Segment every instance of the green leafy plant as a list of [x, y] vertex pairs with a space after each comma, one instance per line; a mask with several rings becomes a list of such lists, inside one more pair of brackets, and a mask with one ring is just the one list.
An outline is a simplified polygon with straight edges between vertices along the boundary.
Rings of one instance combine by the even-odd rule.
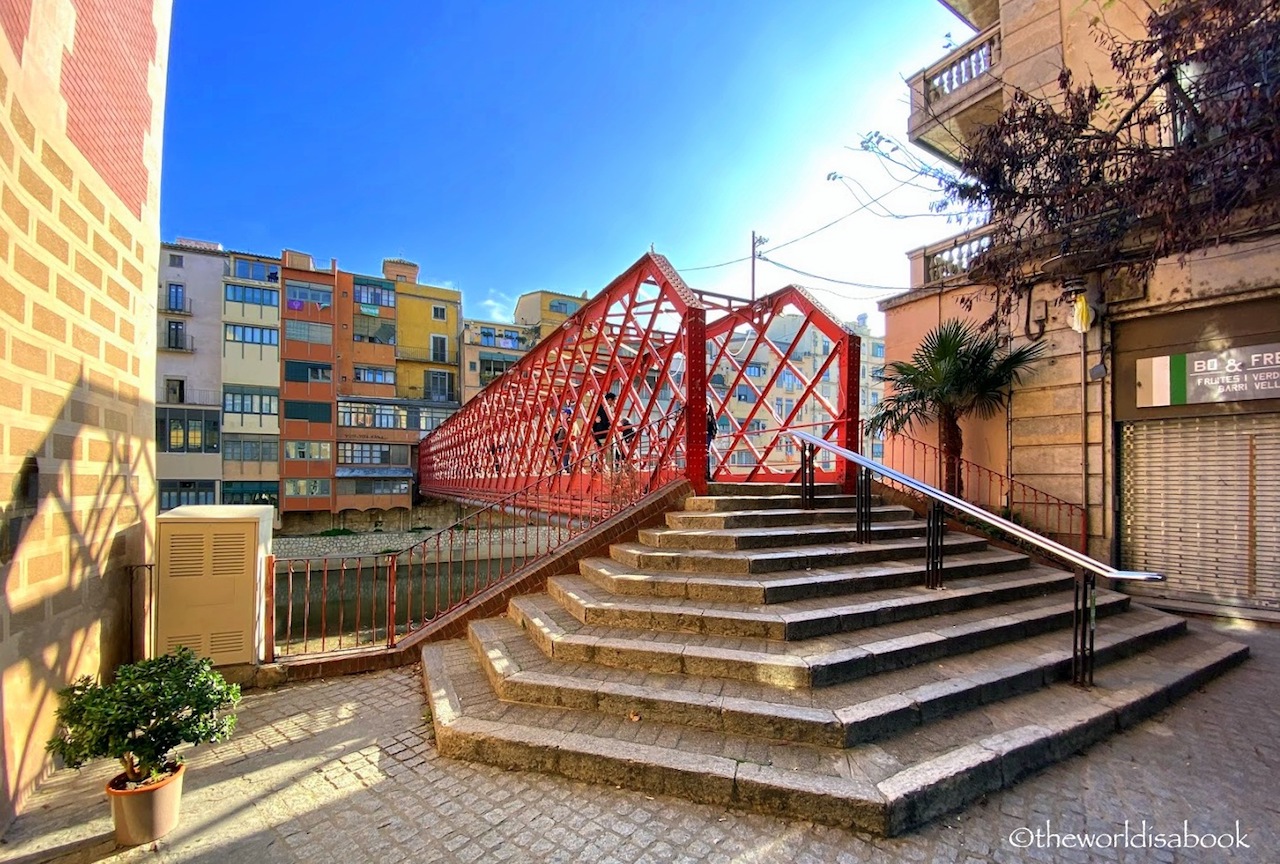
[[196, 744], [226, 740], [234, 729], [236, 716], [227, 712], [240, 702], [240, 686], [227, 683], [221, 674], [213, 670], [212, 660], [197, 657], [190, 648], [182, 647], [172, 654], [119, 667], [113, 684], [102, 685], [85, 676], [59, 692], [56, 733], [45, 747], [71, 767], [79, 767], [91, 759], [110, 757], [121, 761], [127, 783], [142, 784], [156, 781], [171, 770], [173, 749], [184, 743]]
[[959, 498], [963, 494], [960, 462], [963, 455], [963, 438], [960, 421], [969, 416], [990, 418], [1006, 405], [1011, 385], [1019, 383], [1046, 349], [1043, 342], [1033, 342], [1014, 348], [1005, 348], [999, 335], [958, 319], [948, 319], [926, 334], [909, 361], [892, 361], [886, 366], [882, 376], [889, 393], [868, 421], [867, 428], [871, 434], [898, 433], [916, 424], [927, 425], [936, 421], [939, 426], [939, 445], [944, 458], [944, 491]]

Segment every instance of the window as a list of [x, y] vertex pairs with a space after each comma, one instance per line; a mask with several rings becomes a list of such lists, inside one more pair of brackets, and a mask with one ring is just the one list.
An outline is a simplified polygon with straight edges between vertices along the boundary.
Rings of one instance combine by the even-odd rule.
[[754, 453], [748, 450], [734, 450], [729, 455], [729, 464], [733, 466], [753, 466], [757, 464], [757, 460]]
[[443, 363], [448, 362], [448, 339], [446, 336], [433, 334], [431, 337], [431, 354], [432, 362]]
[[332, 404], [325, 402], [318, 402], [286, 400], [284, 404], [284, 419], [303, 420], [310, 422], [325, 423], [332, 423]]
[[278, 388], [271, 388], [243, 385], [224, 385], [223, 394], [223, 412], [229, 414], [272, 415], [278, 414]]
[[338, 442], [338, 463], [346, 465], [409, 465], [409, 446], [389, 444]]
[[156, 452], [183, 453], [219, 453], [220, 416], [216, 410], [168, 408], [156, 408]]
[[870, 403], [873, 407], [878, 405], [880, 400], [880, 393], [873, 391], [870, 394]]
[[184, 257], [180, 254], [171, 254], [169, 256], [169, 266], [172, 268], [184, 268]]
[[385, 319], [358, 314], [354, 318], [352, 329], [354, 341], [393, 345], [396, 344], [394, 319]]
[[243, 505], [254, 504], [259, 505], [266, 504], [279, 507], [279, 484], [275, 481], [224, 481], [222, 485], [222, 503]]
[[270, 264], [263, 262], [236, 258], [233, 269], [236, 278], [243, 279], [248, 279], [261, 282], [279, 282], [279, 266], [275, 264]]
[[410, 480], [406, 478], [354, 478], [352, 479], [339, 479], [337, 489], [338, 495], [387, 495], [408, 494], [410, 490]]
[[569, 315], [577, 311], [578, 305], [570, 301], [564, 300], [552, 300], [549, 305], [549, 309], [552, 313]]
[[357, 304], [390, 307], [394, 308], [396, 304], [396, 295], [393, 287], [360, 283], [358, 282], [353, 285], [353, 302]]
[[181, 404], [185, 402], [185, 381], [182, 379], [173, 379], [165, 378], [165, 393], [164, 400], [166, 403]]
[[744, 384], [738, 384], [735, 390], [735, 397], [737, 401], [751, 403], [756, 402], [756, 396], [755, 392], [750, 385]]
[[476, 361], [470, 361], [468, 365], [469, 365], [469, 371], [473, 372], [477, 371], [477, 365]]
[[481, 384], [487, 384], [503, 374], [518, 362], [513, 358], [498, 357], [494, 358], [482, 358], [480, 362], [479, 377]]
[[268, 345], [273, 346], [278, 345], [279, 331], [274, 328], [270, 328], [247, 325], [233, 324], [224, 324], [225, 340], [229, 342]]
[[374, 404], [351, 402], [341, 402], [338, 407], [338, 425], [344, 427], [369, 428], [386, 428], [401, 429], [416, 428], [417, 412], [415, 411], [415, 423], [412, 427], [409, 423], [408, 411], [404, 406]]
[[480, 330], [480, 344], [483, 346], [494, 347], [496, 342], [496, 331], [490, 327], [482, 327]]
[[279, 461], [279, 440], [274, 436], [229, 434], [224, 437], [223, 448], [223, 462], [260, 462], [275, 463]]
[[180, 480], [160, 480], [159, 485], [159, 510], [164, 511], [186, 505], [208, 505], [216, 503], [215, 494], [217, 481], [207, 480], [184, 481]]
[[884, 455], [884, 447], [883, 443], [873, 441], [871, 449], [871, 455], [874, 460], [882, 460]]
[[448, 402], [455, 401], [453, 374], [439, 371], [427, 371], [425, 378], [425, 399], [436, 402]]
[[166, 329], [165, 336], [166, 340], [165, 347], [171, 350], [184, 351], [192, 350], [192, 347], [186, 335], [184, 322], [170, 320], [166, 322]]
[[286, 304], [288, 309], [298, 311], [304, 310], [307, 304], [315, 304], [322, 309], [332, 306], [332, 289], [325, 285], [287, 280], [285, 284], [286, 292]]
[[224, 288], [224, 296], [226, 301], [273, 307], [279, 307], [279, 293], [278, 289], [227, 283]]
[[866, 363], [861, 364], [860, 377], [862, 379], [866, 379], [868, 376], [868, 367]]
[[167, 284], [166, 311], [179, 313], [188, 311], [185, 294], [185, 286], [181, 283], [171, 283]]
[[831, 344], [829, 339], [823, 338], [822, 341], [822, 348], [821, 352], [823, 356], [829, 355], [831, 350]]
[[323, 363], [314, 363], [302, 361], [292, 361], [286, 360], [284, 366], [284, 380], [293, 382], [332, 383], [332, 369], [331, 364]]
[[362, 383], [395, 384], [395, 370], [391, 368], [355, 366], [354, 371], [354, 380]]
[[744, 372], [747, 377], [758, 378], [764, 377], [765, 373], [765, 368], [763, 364], [757, 363], [747, 363], [744, 368]]
[[293, 460], [328, 461], [331, 457], [331, 442], [301, 441], [284, 441], [285, 459]]
[[876, 342], [872, 346], [871, 353], [873, 358], [885, 358], [885, 347], [883, 343]]
[[800, 381], [797, 375], [792, 370], [782, 370], [779, 376], [778, 381], [779, 386], [783, 387], [787, 391], [792, 391], [799, 389]]
[[328, 497], [330, 493], [330, 479], [285, 479], [284, 484], [284, 495], [294, 497]]
[[445, 306], [433, 305], [432, 310], [432, 316], [433, 320], [443, 321], [447, 320], [447, 310]]
[[289, 319], [285, 321], [285, 339], [324, 345], [332, 344], [332, 325], [308, 322]]
[[775, 412], [778, 416], [780, 422], [785, 423], [795, 407], [795, 403], [794, 399], [786, 399], [779, 397], [775, 399]]

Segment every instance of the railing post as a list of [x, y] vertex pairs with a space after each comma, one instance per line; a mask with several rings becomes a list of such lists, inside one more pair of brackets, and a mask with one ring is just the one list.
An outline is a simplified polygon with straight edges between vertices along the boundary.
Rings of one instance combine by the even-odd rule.
[[[839, 374], [842, 383], [837, 408], [842, 416], [837, 424], [837, 445], [861, 454], [861, 441], [860, 394], [861, 344], [860, 337], [850, 333], [843, 341], [843, 346], [839, 354]], [[837, 467], [837, 480], [843, 495], [855, 492], [857, 467], [844, 460], [839, 460]]]
[[1090, 571], [1077, 570], [1074, 593], [1073, 628], [1072, 683], [1082, 687], [1090, 687], [1093, 683], [1094, 655], [1094, 640], [1096, 625], [1096, 575]]
[[872, 497], [871, 492], [873, 475], [871, 469], [863, 467], [858, 470], [856, 476], [855, 504], [856, 524], [856, 541], [863, 544], [871, 542], [871, 506]]
[[396, 577], [398, 554], [389, 555], [388, 562], [387, 587], [387, 648], [394, 648], [396, 644], [395, 618], [396, 614]]
[[800, 450], [801, 462], [800, 472], [801, 488], [801, 507], [806, 510], [813, 509], [816, 495], [815, 482], [815, 446], [807, 442], [801, 442]]
[[265, 563], [266, 570], [264, 574], [263, 601], [264, 605], [263, 614], [264, 640], [263, 645], [264, 661], [269, 662], [275, 662], [275, 555], [267, 555]]
[[692, 306], [685, 310], [686, 337], [685, 412], [685, 460], [687, 476], [697, 495], [706, 495], [708, 491], [710, 446], [707, 436], [706, 420], [710, 405], [707, 392], [706, 323], [706, 309]]
[[945, 530], [945, 510], [941, 502], [932, 501], [927, 511], [926, 530], [926, 587], [932, 589], [942, 589], [943, 537]]

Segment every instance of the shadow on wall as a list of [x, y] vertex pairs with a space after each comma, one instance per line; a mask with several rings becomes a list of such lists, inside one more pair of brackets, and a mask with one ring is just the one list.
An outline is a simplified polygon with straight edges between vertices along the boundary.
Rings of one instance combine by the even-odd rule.
[[43, 746], [52, 733], [57, 691], [81, 675], [108, 677], [118, 665], [134, 659], [132, 631], [135, 603], [133, 565], [141, 564], [154, 507], [154, 483], [144, 486], [144, 478], [155, 478], [148, 429], [137, 428], [148, 412], [122, 402], [114, 392], [87, 382], [83, 374], [67, 391], [49, 427], [40, 432], [10, 429], [12, 448], [14, 432], [27, 432], [30, 442], [7, 486], [7, 498], [0, 506], [0, 571], [5, 589], [0, 608], [4, 629], [0, 635], [0, 728], [4, 730], [0, 766], [5, 786], [0, 804], [0, 831], [9, 824], [36, 783], [51, 767]]

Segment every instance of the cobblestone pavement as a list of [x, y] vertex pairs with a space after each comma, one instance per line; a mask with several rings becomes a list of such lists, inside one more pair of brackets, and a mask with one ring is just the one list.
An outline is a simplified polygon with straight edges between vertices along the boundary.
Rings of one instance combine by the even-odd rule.
[[[319, 862], [542, 862], [792, 862], [796, 864], [873, 861], [940, 862], [1100, 861], [1117, 862], [1280, 861], [1280, 630], [1231, 630], [1231, 636], [1250, 643], [1254, 655], [1244, 665], [1132, 730], [908, 836], [884, 840], [838, 829], [444, 759], [435, 754], [416, 667], [304, 684], [245, 696], [237, 734], [227, 743], [191, 751], [180, 828], [156, 845], [116, 850], [102, 786], [116, 769], [105, 761], [80, 772], [59, 771], [41, 788], [0, 842], [0, 861]], [[1146, 831], [1198, 835], [1242, 832], [1249, 848], [1232, 850], [1123, 848], [1127, 819], [1132, 843]], [[1077, 832], [1116, 848], [1066, 849]]]

